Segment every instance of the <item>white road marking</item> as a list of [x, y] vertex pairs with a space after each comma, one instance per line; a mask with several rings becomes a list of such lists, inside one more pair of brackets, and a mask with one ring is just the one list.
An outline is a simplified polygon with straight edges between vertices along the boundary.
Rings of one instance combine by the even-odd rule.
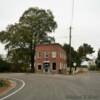
[[12, 93], [0, 99], [0, 100], [4, 100], [13, 95], [20, 91], [20, 90], [24, 88], [25, 84], [26, 83], [22, 80], [14, 78], [11, 78], [22, 82], [22, 86], [18, 89]]

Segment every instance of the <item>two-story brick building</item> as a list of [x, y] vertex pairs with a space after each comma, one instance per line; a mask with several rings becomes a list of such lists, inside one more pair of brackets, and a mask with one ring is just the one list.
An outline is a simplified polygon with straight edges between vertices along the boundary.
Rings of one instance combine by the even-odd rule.
[[67, 66], [66, 61], [67, 57], [66, 59], [66, 54], [64, 50], [60, 44], [55, 43], [53, 44], [41, 44], [37, 45], [36, 49], [35, 64], [35, 68], [36, 72], [52, 73], [59, 73], [59, 71], [66, 69]]

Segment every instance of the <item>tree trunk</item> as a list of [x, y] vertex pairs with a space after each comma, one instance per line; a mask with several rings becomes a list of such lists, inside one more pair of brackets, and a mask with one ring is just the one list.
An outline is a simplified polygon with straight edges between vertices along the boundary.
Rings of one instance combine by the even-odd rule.
[[32, 41], [30, 45], [31, 53], [31, 72], [35, 72], [35, 65], [34, 67], [35, 61], [35, 50], [36, 46], [35, 41], [33, 45]]

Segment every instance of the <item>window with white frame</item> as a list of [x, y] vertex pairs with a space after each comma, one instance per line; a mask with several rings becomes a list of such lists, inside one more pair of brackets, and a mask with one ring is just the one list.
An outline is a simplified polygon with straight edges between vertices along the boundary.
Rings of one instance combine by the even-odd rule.
[[49, 56], [47, 51], [45, 51], [44, 54], [44, 58], [48, 58], [48, 56]]
[[41, 52], [37, 52], [37, 58], [40, 58], [41, 56]]
[[56, 51], [52, 51], [52, 58], [56, 58], [57, 54]]
[[62, 52], [60, 52], [60, 58], [66, 59], [66, 54]]

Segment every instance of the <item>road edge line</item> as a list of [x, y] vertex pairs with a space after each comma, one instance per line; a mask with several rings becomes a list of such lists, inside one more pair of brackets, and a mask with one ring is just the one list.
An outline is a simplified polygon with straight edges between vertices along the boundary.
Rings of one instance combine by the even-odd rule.
[[25, 84], [26, 83], [22, 80], [15, 78], [11, 78], [22, 82], [22, 86], [18, 89], [10, 94], [6, 96], [1, 98], [0, 100], [4, 100], [9, 97], [15, 94], [24, 88]]

